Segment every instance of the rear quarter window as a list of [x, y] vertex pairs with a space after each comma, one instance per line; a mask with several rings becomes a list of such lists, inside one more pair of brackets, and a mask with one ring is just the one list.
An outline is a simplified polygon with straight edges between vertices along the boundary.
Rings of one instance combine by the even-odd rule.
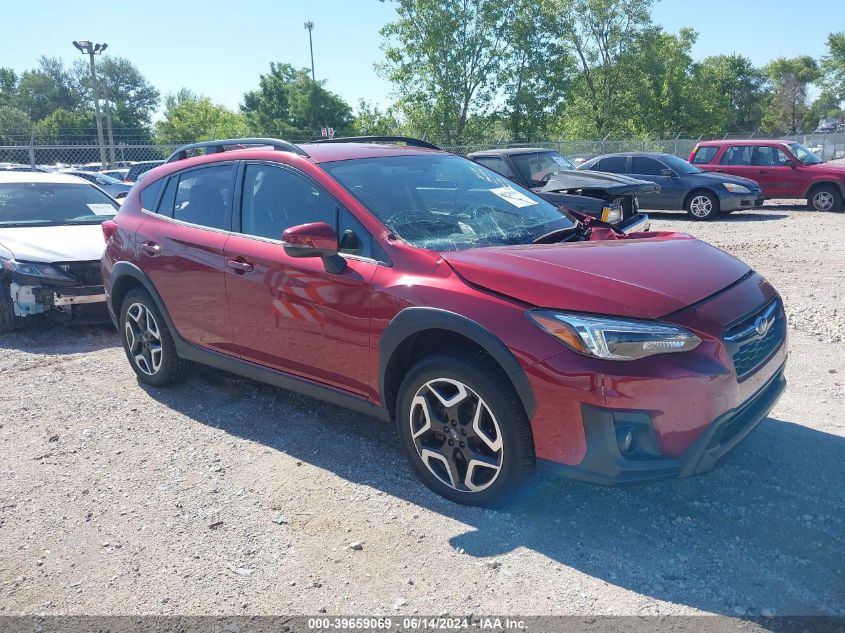
[[699, 147], [693, 157], [692, 164], [706, 164], [711, 163], [718, 151], [718, 147], [712, 146], [707, 146], [703, 147]]
[[149, 211], [155, 211], [155, 203], [162, 185], [164, 179], [159, 179], [149, 184], [142, 189], [140, 193], [140, 199], [142, 208]]

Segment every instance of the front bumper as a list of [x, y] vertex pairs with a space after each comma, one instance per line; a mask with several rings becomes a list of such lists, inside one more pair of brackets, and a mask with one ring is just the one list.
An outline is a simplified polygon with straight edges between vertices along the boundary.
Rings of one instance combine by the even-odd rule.
[[720, 210], [723, 212], [757, 208], [762, 206], [764, 202], [762, 192], [757, 191], [749, 194], [733, 193], [725, 193], [720, 195]]
[[586, 443], [586, 453], [580, 464], [573, 466], [547, 460], [538, 460], [538, 466], [542, 469], [560, 473], [569, 478], [601, 485], [615, 485], [689, 476], [706, 472], [712, 469], [765, 419], [785, 389], [784, 363], [767, 382], [745, 402], [717, 417], [688, 449], [677, 457], [656, 456], [652, 457], [626, 458], [621, 454], [617, 439], [617, 429], [620, 425], [635, 424], [636, 415], [648, 417], [646, 413], [613, 410], [582, 404], [582, 414]]
[[637, 213], [637, 214], [618, 223], [616, 227], [623, 231], [627, 234], [632, 233], [649, 231], [650, 227], [650, 219], [647, 213]]

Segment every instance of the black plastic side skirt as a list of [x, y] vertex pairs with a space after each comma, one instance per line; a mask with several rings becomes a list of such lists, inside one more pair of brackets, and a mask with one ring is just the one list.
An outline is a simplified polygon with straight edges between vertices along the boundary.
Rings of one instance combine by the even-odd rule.
[[217, 368], [250, 379], [321, 400], [384, 420], [389, 420], [389, 415], [385, 407], [374, 404], [361, 397], [349, 393], [238, 358], [232, 357], [216, 351], [205, 349], [187, 341], [178, 333], [160, 296], [152, 283], [140, 269], [127, 262], [118, 262], [112, 273], [112, 289], [119, 277], [128, 275], [137, 280], [152, 297], [164, 319], [173, 339], [178, 355], [183, 359]]

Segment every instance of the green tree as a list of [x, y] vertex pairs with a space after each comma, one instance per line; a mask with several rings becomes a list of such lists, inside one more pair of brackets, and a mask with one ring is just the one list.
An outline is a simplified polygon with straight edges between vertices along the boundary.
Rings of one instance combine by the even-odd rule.
[[561, 41], [560, 34], [566, 30], [565, 15], [560, 9], [560, 2], [556, 0], [517, 0], [514, 20], [508, 31], [509, 53], [503, 75], [506, 99], [504, 116], [510, 138], [516, 141], [525, 141], [542, 136], [547, 129], [552, 115], [561, 102], [574, 67], [574, 59]]
[[845, 101], [845, 31], [829, 34], [827, 42], [828, 52], [821, 60], [821, 69], [824, 74], [824, 82], [827, 91], [837, 99], [840, 103]]
[[32, 128], [32, 123], [28, 115], [23, 111], [13, 106], [7, 105], [0, 105], [0, 143], [5, 144], [16, 144], [25, 142], [29, 142]]
[[258, 89], [245, 93], [242, 110], [255, 128], [265, 134], [292, 138], [318, 135], [321, 127], [348, 128], [352, 122], [352, 109], [343, 99], [325, 88], [325, 81], [312, 81], [309, 69], [296, 69], [288, 63], [270, 63], [270, 73], [260, 76]]
[[18, 76], [11, 68], [0, 67], [0, 106], [13, 106], [16, 102]]
[[690, 134], [701, 125], [700, 101], [692, 89], [693, 75], [693, 64], [690, 51], [697, 38], [695, 31], [686, 28], [675, 34], [665, 32], [659, 28], [651, 28], [640, 35], [617, 63], [625, 70], [619, 82], [618, 96], [625, 105], [625, 115], [629, 134], [635, 137], [670, 138], [680, 134]]
[[398, 104], [409, 126], [417, 135], [433, 137], [448, 144], [465, 141], [485, 128], [487, 117], [492, 113], [504, 74], [504, 65], [510, 50], [508, 29], [515, 17], [515, 3], [496, 0], [396, 0], [397, 19], [381, 29], [386, 62], [377, 66], [377, 71], [396, 85], [400, 97]]
[[620, 97], [620, 87], [627, 78], [628, 67], [623, 61], [635, 43], [651, 25], [650, 13], [652, 0], [572, 0], [566, 9], [568, 27], [563, 39], [577, 57], [580, 73], [570, 92], [572, 98], [565, 112], [566, 121], [562, 128], [565, 133], [583, 137], [603, 137], [608, 134], [625, 134], [630, 126], [625, 111], [627, 106]]
[[767, 77], [763, 71], [755, 67], [749, 59], [737, 54], [706, 57], [693, 68], [694, 79], [690, 97], [699, 101], [701, 126], [696, 130], [699, 134], [712, 135], [729, 133], [750, 135], [760, 127], [766, 102], [769, 96]]
[[248, 121], [242, 113], [232, 111], [221, 105], [213, 103], [210, 98], [196, 95], [188, 90], [183, 89], [174, 95], [168, 95], [165, 99], [164, 119], [156, 123], [154, 137], [157, 143], [184, 143], [211, 140], [217, 138], [233, 138], [249, 136], [250, 132]]
[[98, 143], [98, 138], [94, 112], [93, 108], [86, 109], [82, 108], [72, 111], [59, 107], [34, 125], [36, 137], [40, 143], [64, 143], [70, 141], [84, 143]]
[[819, 68], [815, 59], [807, 55], [794, 58], [779, 58], [771, 62], [766, 68], [768, 74], [774, 86], [773, 98], [763, 118], [763, 127], [768, 133], [782, 132], [793, 134], [798, 133], [808, 110], [806, 101], [808, 86], [820, 77]]
[[808, 108], [803, 121], [803, 128], [807, 130], [815, 129], [823, 119], [838, 119], [842, 117], [845, 112], [840, 106], [840, 100], [832, 92], [825, 90], [819, 96]]
[[393, 108], [389, 108], [382, 110], [376, 106], [362, 99], [359, 101], [358, 108], [352, 123], [352, 128], [357, 135], [397, 135], [402, 133], [402, 124]]
[[77, 88], [70, 72], [66, 70], [60, 60], [54, 58], [40, 57], [38, 68], [22, 73], [17, 83], [17, 92], [16, 103], [17, 107], [26, 112], [33, 121], [38, 121], [46, 117], [55, 110], [61, 108], [72, 111], [78, 108], [82, 102], [83, 96]]

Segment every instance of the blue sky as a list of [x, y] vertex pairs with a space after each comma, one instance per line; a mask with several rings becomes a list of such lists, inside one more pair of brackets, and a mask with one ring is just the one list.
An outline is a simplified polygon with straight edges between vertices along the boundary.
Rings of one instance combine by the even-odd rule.
[[[109, 43], [109, 53], [129, 57], [163, 94], [186, 86], [231, 108], [237, 107], [244, 92], [257, 86], [258, 74], [267, 71], [270, 61], [283, 61], [299, 66], [309, 66], [308, 36], [302, 24], [309, 19], [316, 23], [313, 32], [317, 78], [328, 80], [328, 87], [355, 105], [360, 97], [384, 105], [390, 102], [391, 85], [376, 75], [372, 65], [382, 59], [380, 28], [395, 15], [392, 3], [375, 0], [242, 0], [238, 2], [215, 0], [154, 0], [102, 2], [71, 2], [67, 0], [3, 0], [0, 10], [3, 36], [0, 40], [0, 64], [21, 71], [33, 67], [40, 55], [62, 57], [67, 63], [80, 55], [70, 43], [77, 38]], [[738, 52], [760, 66], [776, 56], [823, 55], [828, 30], [845, 29], [845, 0], [812, 0], [803, 3], [792, 0], [666, 0], [656, 3], [652, 18], [670, 32], [689, 25], [700, 33], [693, 52], [695, 59], [713, 54]]]

